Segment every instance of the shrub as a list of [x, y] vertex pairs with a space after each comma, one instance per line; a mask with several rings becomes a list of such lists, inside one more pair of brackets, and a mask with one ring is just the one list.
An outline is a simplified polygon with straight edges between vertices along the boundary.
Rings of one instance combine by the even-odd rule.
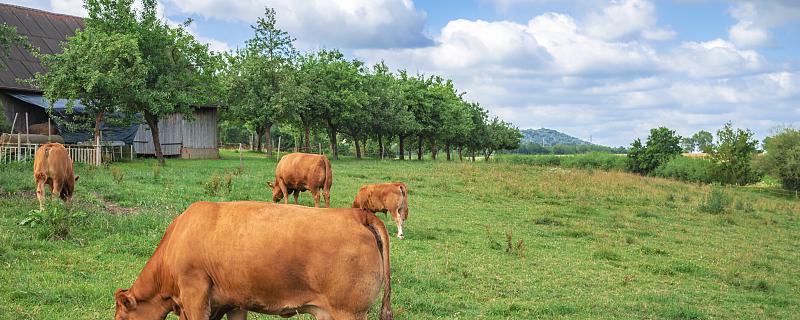
[[627, 169], [632, 172], [647, 175], [663, 164], [669, 161], [680, 154], [682, 150], [680, 146], [681, 137], [675, 134], [675, 131], [664, 127], [650, 129], [650, 134], [645, 145], [642, 144], [641, 140], [637, 139], [633, 142], [627, 156]]
[[700, 205], [699, 208], [700, 211], [713, 214], [719, 214], [724, 213], [731, 200], [721, 189], [714, 188]]
[[791, 128], [787, 128], [780, 131], [775, 135], [765, 139], [764, 146], [766, 153], [758, 160], [760, 171], [773, 175], [779, 179], [784, 188], [791, 190], [800, 190], [800, 131]]
[[711, 163], [709, 160], [698, 158], [692, 158], [679, 156], [660, 166], [650, 174], [653, 176], [664, 178], [674, 179], [682, 181], [693, 182], [711, 183], [710, 169]]
[[124, 178], [124, 174], [125, 174], [123, 170], [116, 166], [111, 166], [110, 169], [111, 174], [113, 179], [117, 184], [121, 184], [122, 183]]
[[219, 191], [223, 184], [222, 180], [219, 175], [215, 174], [213, 174], [205, 184], [204, 187], [204, 193], [211, 196], [218, 195]]
[[500, 158], [500, 161], [504, 161], [510, 163], [543, 166], [555, 166], [567, 168], [574, 168], [590, 170], [594, 169], [610, 171], [615, 170], [624, 171], [626, 167], [626, 162], [625, 157], [619, 155], [597, 152], [584, 154], [559, 156], [555, 155], [506, 155]]
[[20, 225], [41, 229], [43, 238], [54, 240], [65, 239], [70, 235], [72, 228], [83, 220], [87, 216], [85, 212], [74, 211], [59, 203], [53, 202], [48, 204], [44, 210], [32, 210], [28, 212], [26, 218], [19, 222]]
[[152, 167], [152, 175], [154, 183], [155, 182], [159, 182], [160, 180], [161, 166], [156, 162], [155, 162]]
[[712, 164], [710, 172], [714, 181], [724, 184], [728, 184], [745, 185], [759, 181], [761, 177], [751, 164], [751, 161], [756, 153], [756, 146], [758, 142], [752, 138], [754, 134], [750, 130], [734, 129], [729, 121], [724, 127], [717, 132], [717, 143], [712, 146], [710, 154]]

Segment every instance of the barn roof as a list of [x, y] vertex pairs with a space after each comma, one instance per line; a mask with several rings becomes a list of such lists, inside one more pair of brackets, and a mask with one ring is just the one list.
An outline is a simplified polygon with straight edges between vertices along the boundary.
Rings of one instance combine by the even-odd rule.
[[[8, 4], [0, 3], [0, 22], [17, 28], [18, 33], [27, 37], [29, 42], [43, 53], [52, 54], [61, 52], [60, 43], [66, 41], [67, 37], [74, 35], [76, 29], [84, 29], [84, 18], [60, 14]], [[8, 89], [41, 92], [24, 83], [19, 83], [16, 79], [31, 79], [35, 73], [45, 71], [38, 60], [21, 47], [12, 48], [8, 57], [0, 59], [5, 66], [4, 70], [0, 70], [0, 89]]]

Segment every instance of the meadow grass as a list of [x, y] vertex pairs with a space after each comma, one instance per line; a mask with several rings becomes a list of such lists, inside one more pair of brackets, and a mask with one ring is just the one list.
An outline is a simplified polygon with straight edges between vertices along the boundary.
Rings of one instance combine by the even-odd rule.
[[[733, 189], [722, 190], [737, 204], [729, 204], [721, 214], [709, 214], [698, 209], [709, 197], [712, 187], [611, 171], [569, 169], [498, 162], [479, 162], [344, 160], [333, 162], [332, 206], [348, 207], [361, 184], [399, 180], [409, 185], [409, 219], [405, 226], [406, 240], [391, 239], [395, 318], [420, 319], [643, 318], [647, 319], [790, 318], [800, 315], [800, 251], [800, 202]], [[238, 154], [223, 151], [223, 160], [167, 160], [167, 166], [155, 171], [153, 158], [101, 167], [77, 166], [80, 177], [72, 210], [79, 218], [60, 241], [48, 236], [47, 225], [20, 225], [37, 206], [30, 164], [0, 165], [0, 319], [111, 319], [114, 288], [129, 287], [156, 246], [169, 222], [194, 201], [271, 200], [266, 181], [274, 177], [275, 161], [248, 152], [240, 171]], [[392, 235], [397, 231], [390, 219], [379, 213]], [[303, 193], [300, 204], [314, 205], [309, 194]], [[250, 319], [278, 319], [273, 317], [251, 314]], [[369, 319], [376, 319], [377, 303]]]

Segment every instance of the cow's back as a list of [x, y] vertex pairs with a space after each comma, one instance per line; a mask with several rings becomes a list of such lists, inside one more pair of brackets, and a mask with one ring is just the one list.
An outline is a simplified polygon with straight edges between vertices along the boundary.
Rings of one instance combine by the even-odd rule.
[[293, 153], [282, 157], [276, 168], [276, 179], [282, 179], [290, 188], [302, 188], [307, 189], [324, 187], [329, 174], [329, 164], [326, 163], [327, 158], [321, 155], [298, 153]]
[[60, 143], [48, 143], [38, 148], [35, 155], [34, 162], [34, 175], [35, 179], [50, 179], [62, 183], [71, 183], [70, 180], [74, 180], [74, 173], [72, 160], [67, 150]]
[[320, 293], [340, 304], [364, 305], [367, 310], [379, 292], [382, 281], [382, 257], [375, 236], [364, 224], [364, 212], [356, 209], [324, 209], [256, 202], [239, 202], [217, 203], [201, 202], [192, 205], [175, 221], [165, 258], [176, 280], [200, 272], [205, 272], [214, 285], [213, 295], [218, 303], [244, 306], [253, 311], [275, 313], [274, 306], [298, 306], [318, 298]]

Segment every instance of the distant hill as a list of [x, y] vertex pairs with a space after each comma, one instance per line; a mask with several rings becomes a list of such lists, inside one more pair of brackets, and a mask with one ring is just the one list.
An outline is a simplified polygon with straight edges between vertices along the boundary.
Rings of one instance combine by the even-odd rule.
[[545, 146], [553, 146], [558, 144], [565, 145], [593, 145], [591, 143], [555, 130], [544, 128], [539, 129], [532, 129], [520, 130], [523, 135], [522, 142], [525, 143], [530, 143], [530, 142]]

